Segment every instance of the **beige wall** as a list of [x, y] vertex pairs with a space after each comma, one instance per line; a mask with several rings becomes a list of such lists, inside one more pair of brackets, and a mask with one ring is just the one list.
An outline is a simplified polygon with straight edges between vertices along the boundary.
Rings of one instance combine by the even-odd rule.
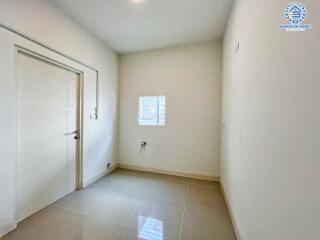
[[[120, 63], [120, 135], [119, 152], [120, 164], [124, 164], [143, 167], [154, 168], [161, 170], [210, 176], [219, 176], [219, 155], [221, 78], [221, 42], [214, 42], [177, 48], [172, 48], [121, 56]], [[139, 126], [137, 122], [138, 104], [138, 97], [145, 95], [166, 95], [167, 115], [166, 126], [162, 127], [146, 126]], [[147, 141], [147, 148], [143, 153], [139, 153], [141, 141]]]
[[[278, 30], [278, 25], [286, 22], [282, 15], [288, 1], [270, 0], [272, 1], [237, 0], [224, 41], [223, 100], [223, 120], [221, 176], [222, 182], [238, 227], [244, 240], [320, 240], [320, 189], [319, 185], [320, 173], [320, 110], [318, 106], [320, 101], [320, 26], [320, 2], [313, 0], [302, 1], [308, 9], [309, 15], [304, 22], [314, 24], [314, 29], [306, 32], [287, 32]], [[240, 51], [236, 55], [235, 50], [237, 42], [240, 42]]]
[[[1, 0], [0, 5], [0, 23], [8, 25], [54, 48], [97, 68], [100, 72], [100, 96], [101, 112], [99, 120], [93, 120], [89, 118], [95, 104], [95, 73], [84, 68], [85, 77], [84, 136], [84, 183], [89, 182], [104, 173], [106, 169], [107, 162], [117, 163], [117, 109], [118, 87], [118, 57], [112, 50], [90, 35], [74, 23], [59, 10], [45, 0]], [[16, 98], [14, 55], [14, 44], [18, 43], [41, 52], [43, 49], [0, 27], [0, 107], [1, 111], [0, 124], [0, 196], [0, 236], [14, 227], [16, 223], [15, 201], [16, 187], [16, 141], [15, 137], [16, 125], [15, 96]]]

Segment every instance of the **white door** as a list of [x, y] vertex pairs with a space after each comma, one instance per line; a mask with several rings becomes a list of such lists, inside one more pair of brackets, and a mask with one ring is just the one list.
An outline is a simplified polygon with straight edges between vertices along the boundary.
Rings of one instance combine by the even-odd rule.
[[78, 74], [70, 72], [64, 69], [41, 60], [22, 54], [17, 54], [17, 82], [18, 86], [17, 113], [17, 173], [18, 179], [17, 190], [18, 220], [20, 221], [76, 189], [77, 163], [77, 141], [74, 134], [66, 134], [78, 130], [78, 94], [79, 78]]

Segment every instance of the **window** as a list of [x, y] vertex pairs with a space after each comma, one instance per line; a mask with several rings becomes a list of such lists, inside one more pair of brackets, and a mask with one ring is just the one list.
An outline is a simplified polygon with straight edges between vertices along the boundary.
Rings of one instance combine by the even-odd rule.
[[139, 114], [138, 119], [139, 125], [157, 125], [161, 126], [165, 125], [165, 96], [140, 96], [139, 99]]

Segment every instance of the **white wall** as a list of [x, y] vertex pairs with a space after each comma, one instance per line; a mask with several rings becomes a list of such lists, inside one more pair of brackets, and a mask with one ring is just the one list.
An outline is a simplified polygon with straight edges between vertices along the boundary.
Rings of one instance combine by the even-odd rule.
[[[95, 73], [75, 63], [75, 67], [80, 68], [85, 72], [85, 87], [84, 96], [85, 100], [84, 111], [84, 180], [85, 184], [106, 172], [106, 163], [110, 162], [115, 165], [117, 161], [117, 113], [118, 83], [118, 57], [112, 50], [87, 33], [46, 0], [1, 0], [0, 5], [0, 23], [10, 26], [67, 54], [97, 68], [100, 73], [100, 104], [101, 112], [99, 120], [93, 120], [89, 118], [95, 105]], [[0, 207], [0, 236], [15, 226], [16, 222], [15, 204], [16, 178], [16, 144], [15, 140], [16, 120], [15, 99], [16, 95], [14, 57], [14, 44], [17, 43], [48, 55], [69, 64], [73, 63], [9, 32], [0, 27], [0, 108], [1, 112], [0, 123]]]
[[[286, 22], [283, 16], [284, 8], [289, 1], [272, 0], [268, 1], [246, 0], [238, 0], [235, 5], [224, 41], [223, 100], [223, 129], [221, 174], [223, 186], [227, 194], [236, 223], [244, 240], [320, 240], [320, 120], [320, 47], [319, 43], [320, 35], [320, 2], [315, 0], [303, 0], [310, 13], [304, 22], [313, 24], [315, 29], [305, 32], [287, 32], [278, 30], [278, 25]], [[240, 41], [240, 51], [235, 55], [235, 45]]]
[[[219, 153], [221, 86], [221, 42], [215, 42], [176, 48], [172, 48], [121, 56], [120, 63], [120, 133], [119, 153], [120, 164], [142, 167], [153, 168], [164, 171], [201, 175], [214, 177], [219, 175]], [[162, 127], [146, 126], [139, 126], [137, 122], [138, 104], [138, 98], [142, 95], [166, 95], [167, 113], [166, 126]], [[147, 141], [148, 145], [145, 152], [139, 153], [141, 141]]]

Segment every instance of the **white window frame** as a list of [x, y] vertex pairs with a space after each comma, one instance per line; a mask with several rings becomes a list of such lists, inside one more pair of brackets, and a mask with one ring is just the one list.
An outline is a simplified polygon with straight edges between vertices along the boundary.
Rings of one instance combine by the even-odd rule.
[[[166, 124], [166, 96], [164, 95], [156, 95], [152, 96], [139, 96], [138, 101], [138, 116], [137, 121], [139, 126], [165, 126]], [[157, 100], [155, 100], [157, 105], [155, 106], [157, 112], [154, 117], [157, 119], [151, 119], [148, 121], [147, 119], [143, 119], [144, 112], [143, 111], [143, 106], [141, 105], [146, 99], [147, 98], [157, 98]], [[163, 105], [161, 107], [160, 105], [160, 101], [163, 101]], [[145, 113], [147, 114], [151, 114], [152, 116], [152, 113]], [[162, 115], [161, 113], [162, 111]]]

